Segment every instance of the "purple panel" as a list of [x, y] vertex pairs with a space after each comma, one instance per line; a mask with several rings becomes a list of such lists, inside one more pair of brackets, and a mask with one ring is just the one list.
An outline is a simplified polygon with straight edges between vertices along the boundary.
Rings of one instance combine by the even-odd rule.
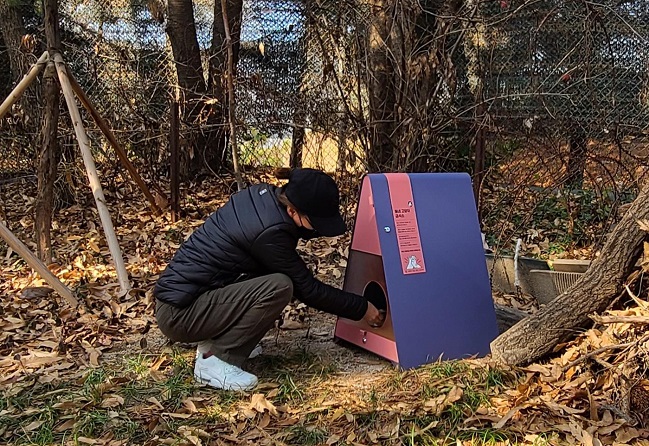
[[[426, 272], [421, 274], [404, 275], [401, 267], [387, 180], [385, 174], [370, 174], [383, 258], [388, 299], [390, 303], [395, 338], [399, 354], [399, 364], [405, 368], [415, 367], [439, 359], [456, 359], [474, 355], [483, 356], [490, 352], [489, 344], [498, 334], [496, 319], [470, 178], [467, 174], [447, 173], [409, 174], [412, 187], [423, 251], [426, 258]], [[386, 233], [385, 226], [393, 229]]]

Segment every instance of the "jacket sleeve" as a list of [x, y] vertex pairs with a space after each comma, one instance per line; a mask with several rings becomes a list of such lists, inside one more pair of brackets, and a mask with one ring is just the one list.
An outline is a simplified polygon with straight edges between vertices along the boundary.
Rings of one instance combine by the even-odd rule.
[[252, 246], [252, 254], [255, 259], [262, 264], [265, 269], [272, 273], [282, 273], [286, 275], [292, 280], [296, 297], [309, 306], [328, 313], [354, 320], [361, 320], [367, 311], [367, 300], [361, 296], [341, 290], [323, 283], [315, 278], [309, 270], [295, 248], [296, 244], [295, 237], [285, 230], [275, 227], [266, 230], [258, 236]]

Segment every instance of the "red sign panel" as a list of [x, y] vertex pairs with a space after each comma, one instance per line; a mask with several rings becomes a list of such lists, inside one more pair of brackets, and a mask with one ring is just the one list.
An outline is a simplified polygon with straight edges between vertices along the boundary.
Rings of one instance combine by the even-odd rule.
[[403, 272], [405, 274], [413, 274], [426, 272], [420, 236], [416, 214], [416, 210], [409, 176], [405, 173], [401, 174], [394, 174], [386, 176], [388, 183], [390, 197], [394, 220], [394, 229], [397, 238]]

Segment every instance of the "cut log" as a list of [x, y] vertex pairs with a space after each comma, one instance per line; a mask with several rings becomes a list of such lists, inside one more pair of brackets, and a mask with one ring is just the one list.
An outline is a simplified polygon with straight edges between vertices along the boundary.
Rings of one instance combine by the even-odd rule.
[[529, 316], [529, 313], [510, 307], [503, 306], [499, 305], [495, 305], [495, 309], [499, 333], [504, 333], [521, 320]]
[[645, 187], [625, 214], [608, 238], [600, 256], [593, 262], [587, 272], [572, 286], [536, 313], [522, 320], [490, 343], [493, 359], [512, 365], [525, 364], [538, 359], [550, 352], [558, 343], [566, 341], [575, 335], [587, 324], [592, 321], [588, 316], [603, 311], [623, 289], [625, 279], [631, 273], [640, 254], [647, 234], [638, 226], [638, 220], [649, 219], [649, 187]]

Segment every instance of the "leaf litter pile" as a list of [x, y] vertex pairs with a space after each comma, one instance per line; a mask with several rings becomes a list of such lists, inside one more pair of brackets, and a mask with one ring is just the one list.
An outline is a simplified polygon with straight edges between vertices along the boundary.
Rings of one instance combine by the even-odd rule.
[[[247, 365], [260, 379], [260, 385], [251, 393], [217, 391], [193, 382], [193, 354], [191, 346], [166, 343], [157, 329], [153, 313], [152, 284], [180, 244], [223, 201], [227, 191], [212, 185], [196, 185], [183, 204], [185, 216], [173, 225], [166, 215], [156, 219], [127, 185], [106, 193], [134, 289], [126, 294], [120, 293], [93, 205], [63, 209], [55, 215], [53, 240], [56, 262], [50, 268], [80, 296], [81, 306], [72, 310], [33, 273], [15, 253], [0, 244], [2, 306], [0, 310], [0, 439], [11, 444], [86, 444], [109, 445], [142, 444], [213, 445], [259, 444], [300, 445], [573, 444], [596, 445], [649, 444], [646, 424], [649, 419], [649, 303], [642, 283], [649, 257], [629, 279], [626, 293], [608, 313], [592, 316], [593, 326], [571, 342], [557, 347], [549, 360], [516, 369], [493, 363], [490, 358], [439, 362], [404, 372], [373, 356], [374, 367], [354, 360], [364, 353], [341, 355], [354, 347], [332, 343], [333, 318], [294, 302], [264, 340], [264, 354]], [[320, 280], [341, 285], [349, 237], [311, 241], [300, 249]], [[31, 190], [22, 184], [4, 193], [3, 211], [11, 228], [24, 242], [30, 240], [33, 230]]]

